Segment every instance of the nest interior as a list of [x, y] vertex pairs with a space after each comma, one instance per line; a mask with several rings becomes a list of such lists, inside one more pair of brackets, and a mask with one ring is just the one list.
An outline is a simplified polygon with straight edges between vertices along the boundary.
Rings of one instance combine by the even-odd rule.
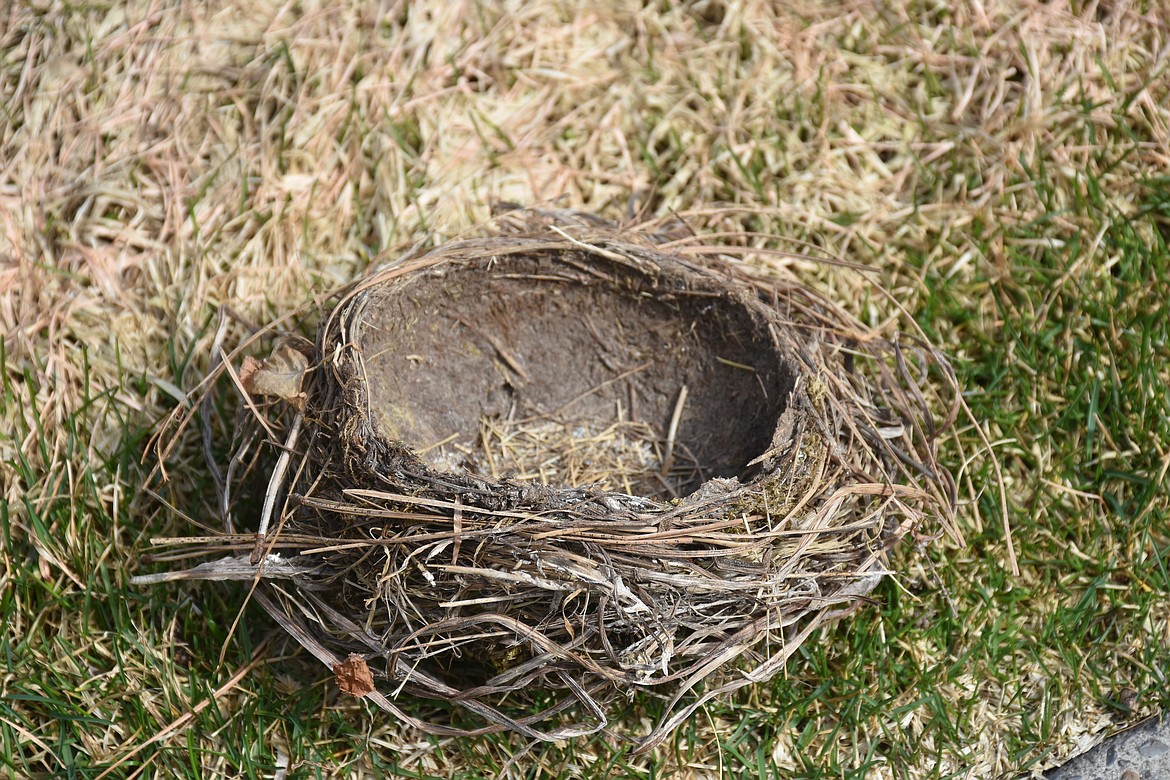
[[[752, 478], [748, 464], [772, 446], [777, 422], [795, 385], [796, 365], [773, 336], [755, 301], [741, 299], [715, 281], [680, 269], [599, 266], [577, 248], [482, 256], [396, 280], [371, 292], [356, 328], [369, 407], [378, 435], [414, 450], [433, 469], [578, 486], [602, 479], [610, 487], [655, 498], [687, 496], [712, 477]], [[564, 449], [584, 450], [569, 458]]]

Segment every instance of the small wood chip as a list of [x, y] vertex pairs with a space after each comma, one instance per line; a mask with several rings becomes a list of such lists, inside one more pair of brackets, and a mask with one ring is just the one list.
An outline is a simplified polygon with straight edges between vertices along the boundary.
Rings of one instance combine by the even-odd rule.
[[375, 690], [372, 674], [364, 658], [358, 654], [351, 654], [342, 662], [333, 665], [333, 669], [337, 683], [341, 690], [356, 697], [362, 697]]

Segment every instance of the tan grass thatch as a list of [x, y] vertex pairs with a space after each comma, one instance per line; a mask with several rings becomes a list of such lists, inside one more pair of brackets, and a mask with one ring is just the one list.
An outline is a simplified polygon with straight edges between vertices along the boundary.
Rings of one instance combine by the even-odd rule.
[[[775, 676], [814, 628], [855, 608], [882, 578], [888, 549], [929, 518], [931, 531], [948, 526], [954, 500], [949, 475], [935, 460], [935, 438], [954, 421], [931, 416], [940, 405], [931, 381], [953, 388], [946, 362], [919, 340], [868, 329], [794, 279], [770, 278], [733, 259], [734, 247], [710, 246], [663, 222], [621, 228], [574, 212], [508, 212], [494, 234], [403, 256], [347, 289], [320, 325], [314, 343], [285, 338], [263, 365], [249, 359], [233, 379], [248, 392], [222, 506], [237, 514], [257, 453], [270, 449], [253, 551], [188, 570], [139, 578], [263, 579], [255, 595], [274, 618], [337, 674], [341, 685], [429, 732], [451, 734], [511, 729], [534, 739], [560, 739], [605, 729], [613, 701], [644, 688], [667, 698], [662, 719], [640, 739], [640, 750], [653, 748], [708, 699]], [[472, 732], [410, 716], [391, 700], [402, 692], [463, 705], [484, 724]], [[375, 689], [353, 686], [368, 665]], [[527, 694], [535, 689], [554, 693], [538, 707]]]

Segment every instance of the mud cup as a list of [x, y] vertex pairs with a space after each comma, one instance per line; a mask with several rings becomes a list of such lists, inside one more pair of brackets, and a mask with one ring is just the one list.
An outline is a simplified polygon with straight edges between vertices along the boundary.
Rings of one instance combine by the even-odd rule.
[[778, 423], [798, 383], [797, 362], [777, 338], [782, 325], [769, 309], [720, 277], [673, 262], [642, 263], [596, 255], [575, 248], [545, 249], [526, 241], [510, 241], [489, 255], [449, 260], [367, 289], [351, 305], [342, 324], [354, 347], [341, 374], [358, 383], [349, 412], [388, 447], [414, 452], [430, 471], [478, 475], [493, 482], [529, 480], [556, 488], [598, 486], [658, 500], [689, 495], [714, 476], [749, 483], [766, 472], [755, 460], [777, 446]]

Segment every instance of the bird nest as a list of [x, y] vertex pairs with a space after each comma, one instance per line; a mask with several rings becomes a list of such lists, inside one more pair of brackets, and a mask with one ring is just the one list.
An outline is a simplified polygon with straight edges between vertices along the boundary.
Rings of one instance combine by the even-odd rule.
[[[513, 213], [499, 232], [391, 261], [345, 291], [318, 325], [315, 342], [285, 337], [266, 361], [223, 366], [244, 395], [232, 456], [221, 480], [221, 511], [229, 518], [251, 512], [259, 527], [247, 551], [188, 570], [139, 577], [140, 583], [185, 578], [256, 580], [255, 597], [276, 620], [334, 672], [341, 687], [434, 734], [465, 734], [510, 729], [543, 741], [587, 734], [607, 727], [614, 702], [639, 689], [664, 698], [663, 715], [638, 746], [650, 750], [707, 700], [774, 676], [815, 628], [859, 605], [885, 574], [889, 549], [929, 517], [931, 531], [945, 526], [954, 503], [950, 478], [935, 460], [936, 438], [954, 419], [933, 417], [954, 385], [944, 361], [920, 341], [868, 329], [803, 284], [734, 258], [736, 247], [712, 247], [653, 225], [622, 229], [579, 214]], [[401, 693], [463, 707], [474, 717], [464, 728], [400, 702]], [[239, 499], [259, 471], [264, 500], [253, 505]], [[242, 549], [245, 537], [227, 532], [216, 548]], [[933, 367], [945, 388], [941, 393], [926, 380]]]

